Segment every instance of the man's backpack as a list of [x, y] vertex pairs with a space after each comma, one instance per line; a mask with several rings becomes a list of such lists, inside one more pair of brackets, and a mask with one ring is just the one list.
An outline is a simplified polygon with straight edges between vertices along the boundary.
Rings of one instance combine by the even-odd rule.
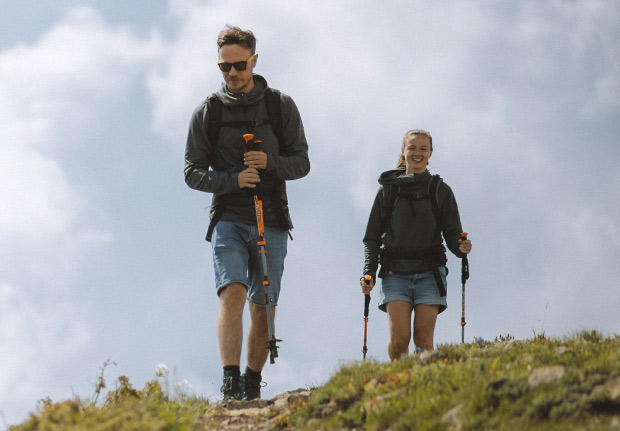
[[[229, 121], [222, 121], [222, 117], [223, 103], [215, 93], [208, 97], [206, 101], [207, 111], [209, 114], [209, 119], [207, 127], [207, 135], [212, 146], [216, 147], [218, 144], [219, 136], [221, 127], [225, 126], [230, 127], [241, 127], [246, 126], [250, 128], [266, 124], [271, 124], [274, 133], [278, 140], [278, 144], [281, 152], [284, 144], [283, 133], [283, 123], [281, 106], [280, 101], [280, 91], [269, 88], [265, 92], [264, 97], [268, 118], [264, 120]], [[211, 154], [217, 154], [213, 150]]]
[[[284, 140], [282, 112], [280, 101], [280, 92], [275, 89], [268, 88], [264, 94], [265, 107], [269, 118], [265, 120], [227, 121], [222, 120], [223, 103], [215, 93], [208, 97], [205, 103], [209, 117], [206, 133], [212, 146], [212, 154], [217, 154], [216, 148], [218, 144], [221, 127], [248, 127], [249, 132], [255, 127], [266, 124], [270, 124], [275, 135], [278, 141], [279, 153], [283, 153]], [[276, 208], [275, 212], [281, 223], [286, 226], [286, 217], [283, 209], [279, 202], [280, 187], [277, 187], [272, 194], [272, 199]], [[221, 209], [223, 205], [219, 205], [212, 216], [206, 235], [206, 240], [210, 242], [214, 228], [221, 217]]]

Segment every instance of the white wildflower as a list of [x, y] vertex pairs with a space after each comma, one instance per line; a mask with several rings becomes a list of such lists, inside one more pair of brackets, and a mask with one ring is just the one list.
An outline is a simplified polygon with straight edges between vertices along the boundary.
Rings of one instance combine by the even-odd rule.
[[167, 376], [169, 371], [167, 366], [163, 363], [161, 363], [156, 366], [156, 373], [155, 373], [157, 377], [163, 377]]
[[187, 379], [183, 379], [182, 381], [177, 381], [175, 384], [175, 389], [177, 397], [183, 399], [188, 397], [191, 390], [193, 386], [192, 385]]
[[179, 381], [175, 384], [177, 388], [177, 389], [181, 389], [185, 388], [190, 389], [193, 387], [191, 383], [186, 379], [181, 380], [183, 381]]

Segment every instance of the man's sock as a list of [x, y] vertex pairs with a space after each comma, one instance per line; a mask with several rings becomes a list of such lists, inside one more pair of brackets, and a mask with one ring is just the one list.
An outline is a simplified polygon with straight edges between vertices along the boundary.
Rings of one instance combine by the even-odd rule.
[[239, 376], [240, 374], [240, 366], [236, 365], [228, 365], [223, 367], [223, 371], [225, 375]]
[[253, 370], [248, 367], [246, 367], [245, 371], [245, 375], [255, 379], [262, 379], [261, 372], [257, 372]]

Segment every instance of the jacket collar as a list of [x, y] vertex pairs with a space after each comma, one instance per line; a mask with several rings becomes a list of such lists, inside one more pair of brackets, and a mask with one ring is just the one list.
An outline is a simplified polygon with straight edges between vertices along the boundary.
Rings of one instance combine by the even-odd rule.
[[390, 170], [382, 173], [378, 180], [380, 184], [387, 185], [405, 185], [417, 183], [425, 181], [429, 179], [431, 175], [428, 169], [423, 173], [419, 174], [415, 174], [405, 175], [405, 168], [398, 168], [400, 169]]

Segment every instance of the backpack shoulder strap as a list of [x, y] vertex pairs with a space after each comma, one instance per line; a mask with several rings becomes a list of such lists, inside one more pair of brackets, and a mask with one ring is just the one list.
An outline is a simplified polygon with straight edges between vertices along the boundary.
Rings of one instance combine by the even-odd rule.
[[[222, 116], [223, 104], [214, 92], [212, 95], [208, 97], [205, 103], [208, 116], [208, 121], [206, 129], [206, 133], [212, 148], [213, 154], [217, 154], [215, 150], [218, 143], [220, 131], [222, 124]], [[211, 243], [212, 234], [216, 224], [221, 217], [221, 211], [222, 203], [220, 203], [211, 216], [210, 223], [207, 230], [206, 240]]]
[[[286, 155], [284, 133], [281, 99], [281, 91], [268, 87], [264, 94], [266, 111], [268, 116], [268, 121], [278, 142], [278, 151], [279, 155]], [[275, 206], [275, 213], [283, 227], [289, 225], [283, 206], [282, 197], [282, 192], [284, 185], [284, 180], [280, 180], [274, 189], [272, 195], [272, 201]], [[292, 238], [289, 227], [289, 237]]]
[[281, 94], [279, 90], [268, 88], [265, 93], [265, 104], [268, 117], [274, 133], [278, 140], [279, 151], [282, 153], [284, 144], [283, 125], [282, 111], [281, 107], [280, 98]]
[[215, 93], [208, 97], [205, 103], [207, 112], [209, 116], [206, 133], [212, 146], [216, 146], [219, 138], [219, 134], [222, 123], [222, 110], [223, 104], [217, 95]]
[[432, 209], [436, 219], [439, 220], [439, 216], [440, 212], [438, 195], [439, 191], [439, 187], [443, 179], [437, 174], [432, 176], [429, 185], [429, 189], [428, 191]]
[[383, 185], [383, 204], [382, 213], [384, 222], [382, 228], [384, 234], [387, 228], [387, 224], [393, 211], [395, 203], [398, 193], [394, 190], [396, 186], [389, 184], [391, 185]]
[[[208, 97], [205, 103], [209, 117], [207, 128], [207, 134], [212, 145], [216, 145], [219, 138], [220, 129], [223, 125], [232, 126], [257, 125], [250, 121], [222, 122], [222, 116], [223, 104], [216, 93]], [[260, 123], [265, 124], [270, 123], [278, 141], [278, 143], [281, 153], [284, 142], [283, 133], [283, 124], [282, 111], [280, 101], [280, 91], [274, 89], [268, 88], [265, 93], [265, 102], [268, 118], [268, 120]]]

